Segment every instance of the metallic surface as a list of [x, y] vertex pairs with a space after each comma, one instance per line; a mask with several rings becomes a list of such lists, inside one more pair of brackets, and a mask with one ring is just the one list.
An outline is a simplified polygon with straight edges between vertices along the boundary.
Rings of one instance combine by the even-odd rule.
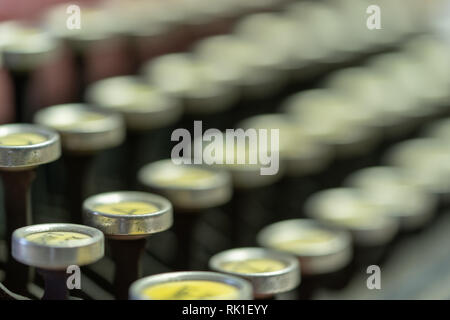
[[[297, 287], [300, 283], [300, 267], [299, 263], [295, 257], [290, 255], [261, 248], [238, 248], [224, 251], [213, 256], [208, 263], [211, 270], [236, 276], [243, 278], [253, 284], [254, 295], [271, 295], [291, 290]], [[251, 273], [244, 273], [227, 271], [222, 268], [223, 263], [234, 262], [249, 260], [247, 259], [272, 259], [281, 262], [286, 266], [283, 269], [271, 272]]]
[[[164, 198], [153, 194], [141, 192], [124, 191], [122, 192], [113, 192], [96, 195], [86, 199], [83, 205], [83, 217], [84, 223], [100, 230], [108, 237], [116, 239], [128, 239], [132, 240], [146, 237], [151, 234], [167, 230], [173, 225], [173, 219], [172, 206], [170, 202]], [[97, 206], [105, 204], [119, 203], [127, 201], [138, 201], [147, 202], [158, 207], [159, 211], [154, 213], [139, 215], [118, 215], [103, 213], [96, 210]]]
[[[13, 233], [12, 250], [12, 254], [15, 259], [27, 265], [49, 270], [59, 270], [64, 269], [71, 265], [76, 265], [81, 266], [93, 263], [102, 258], [104, 254], [104, 235], [98, 230], [87, 226], [71, 224], [60, 224], [44, 224], [29, 226], [18, 229]], [[73, 232], [85, 234], [91, 237], [81, 245], [77, 246], [72, 245], [67, 247], [61, 246], [52, 246], [35, 243], [27, 240], [26, 236], [37, 233], [50, 231], [57, 232]]]

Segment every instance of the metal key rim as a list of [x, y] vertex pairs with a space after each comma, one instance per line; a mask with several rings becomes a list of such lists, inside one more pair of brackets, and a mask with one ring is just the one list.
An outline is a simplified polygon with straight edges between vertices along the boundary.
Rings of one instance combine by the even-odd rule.
[[[15, 259], [25, 264], [36, 267], [49, 270], [56, 270], [63, 269], [71, 265], [84, 265], [93, 263], [103, 257], [104, 253], [104, 237], [102, 232], [94, 228], [87, 226], [72, 224], [58, 223], [52, 224], [42, 224], [23, 227], [15, 231], [12, 236], [12, 254]], [[44, 245], [27, 240], [26, 236], [43, 232], [73, 232], [85, 234], [92, 238], [84, 240], [82, 245], [60, 246]], [[91, 256], [86, 258], [87, 253]]]
[[253, 297], [251, 284], [245, 280], [240, 278], [224, 274], [213, 272], [189, 271], [177, 272], [165, 273], [147, 277], [136, 281], [130, 286], [130, 300], [151, 300], [151, 299], [142, 297], [142, 291], [150, 286], [165, 283], [189, 280], [197, 280], [218, 282], [232, 286], [239, 290], [239, 295], [237, 300], [251, 300]]
[[[167, 199], [157, 195], [144, 192], [122, 191], [112, 192], [99, 194], [86, 199], [83, 204], [83, 217], [84, 223], [92, 226], [102, 231], [108, 237], [112, 239], [125, 240], [131, 240], [145, 238], [152, 234], [164, 231], [170, 228], [173, 223], [173, 214], [172, 205]], [[156, 212], [139, 215], [118, 215], [100, 212], [95, 207], [105, 204], [112, 204], [128, 201], [135, 201], [146, 202], [157, 206], [159, 210]]]
[[27, 124], [7, 124], [0, 126], [0, 137], [18, 133], [30, 133], [40, 135], [47, 139], [45, 141], [31, 145], [17, 146], [10, 146], [0, 145], [0, 170], [25, 170], [31, 168], [57, 160], [61, 155], [61, 150], [60, 135], [56, 132], [39, 125]]
[[[253, 247], [255, 248], [240, 248], [227, 250], [213, 256], [209, 261], [209, 265], [210, 269], [219, 272], [224, 273], [243, 278], [252, 283], [253, 287], [254, 293], [258, 295], [274, 294], [288, 291], [293, 289], [300, 284], [300, 265], [297, 259], [293, 256], [283, 253], [267, 249]], [[227, 262], [231, 262], [244, 261], [249, 259], [271, 259], [284, 263], [284, 268], [280, 270], [268, 272], [256, 273], [245, 273], [233, 271], [228, 271], [221, 266]]]

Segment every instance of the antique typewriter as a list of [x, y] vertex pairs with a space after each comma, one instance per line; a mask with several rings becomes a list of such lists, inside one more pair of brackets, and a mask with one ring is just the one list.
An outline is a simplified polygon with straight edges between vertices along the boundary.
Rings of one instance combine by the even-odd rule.
[[27, 19], [11, 18], [0, 22], [0, 178], [0, 299], [170, 300], [185, 299], [284, 299], [450, 299], [450, 214], [450, 43], [436, 23], [449, 9], [447, 1], [397, 0], [325, 0], [321, 1], [267, 0], [106, 0], [55, 4], [34, 10]]

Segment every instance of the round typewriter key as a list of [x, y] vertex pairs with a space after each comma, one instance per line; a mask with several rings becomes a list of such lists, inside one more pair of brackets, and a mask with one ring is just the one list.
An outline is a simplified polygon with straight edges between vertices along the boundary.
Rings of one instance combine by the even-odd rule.
[[398, 227], [396, 220], [386, 214], [386, 209], [379, 206], [367, 200], [360, 190], [351, 188], [336, 188], [318, 192], [309, 198], [305, 206], [306, 214], [311, 218], [317, 219], [325, 223], [348, 230], [353, 234], [355, 244], [363, 246], [375, 246], [384, 245], [390, 242], [396, 234]]
[[114, 285], [116, 298], [121, 299], [127, 299], [130, 284], [139, 278], [140, 270], [140, 259], [146, 244], [146, 238], [152, 234], [164, 231], [170, 228], [173, 224], [172, 207], [169, 201], [162, 197], [153, 194], [141, 192], [112, 192], [97, 195], [89, 198], [84, 202], [84, 223], [102, 231], [109, 240], [112, 257], [115, 263]]
[[35, 27], [29, 26], [14, 22], [0, 24], [0, 51], [2, 56], [3, 64], [9, 71], [13, 81], [15, 112], [15, 116], [16, 122], [28, 122], [29, 116], [26, 103], [27, 99], [28, 88], [32, 71], [51, 59], [56, 54], [58, 47], [58, 42], [43, 30]]
[[239, 93], [236, 86], [230, 81], [228, 73], [224, 67], [214, 65], [199, 57], [186, 53], [178, 53], [162, 56], [154, 59], [148, 62], [143, 68], [143, 72], [150, 85], [154, 86], [163, 92], [180, 100], [186, 113], [183, 118], [179, 126], [187, 129], [193, 134], [193, 127], [194, 121], [201, 119], [203, 128], [222, 128], [226, 124], [229, 110], [236, 104]]
[[206, 0], [189, 0], [180, 2], [180, 6], [184, 12], [185, 10], [185, 16], [182, 23], [187, 27], [191, 42], [194, 42], [200, 39], [219, 34], [229, 33], [232, 25], [243, 10], [239, 6], [239, 1], [233, 0], [228, 0], [217, 2], [213, 2]]
[[228, 73], [234, 75], [236, 85], [241, 89], [245, 98], [250, 99], [263, 99], [274, 95], [279, 92], [286, 79], [284, 73], [275, 67], [280, 64], [281, 56], [275, 52], [268, 50], [264, 51], [264, 48], [256, 44], [244, 40], [236, 36], [228, 35], [221, 35], [208, 38], [198, 43], [193, 50], [195, 54], [215, 65], [223, 66], [222, 69], [228, 69]]
[[285, 113], [295, 121], [297, 126], [302, 127], [307, 134], [315, 138], [320, 142], [330, 147], [336, 157], [329, 172], [317, 178], [323, 188], [338, 186], [347, 174], [355, 170], [370, 165], [374, 158], [367, 154], [378, 145], [380, 136], [375, 128], [373, 114], [366, 109], [362, 108], [347, 98], [335, 92], [325, 89], [313, 89], [293, 95], [285, 101], [281, 108]]
[[178, 241], [178, 245], [175, 264], [177, 268], [184, 269], [189, 268], [189, 263], [193, 257], [192, 248], [192, 244], [197, 224], [201, 215], [205, 214], [206, 210], [219, 207], [226, 203], [231, 199], [232, 193], [232, 188], [231, 179], [228, 173], [216, 170], [208, 166], [175, 164], [170, 160], [162, 160], [151, 164], [142, 168], [139, 173], [139, 180], [145, 187], [154, 192], [161, 194], [169, 199], [175, 208], [177, 214], [175, 221], [175, 231]]
[[415, 59], [418, 59], [423, 66], [425, 71], [434, 76], [438, 80], [437, 84], [442, 91], [442, 98], [440, 102], [442, 104], [448, 109], [449, 106], [450, 96], [446, 89], [450, 84], [450, 75], [446, 72], [450, 67], [450, 45], [442, 39], [431, 35], [423, 35], [410, 40], [403, 49], [405, 54], [409, 55]]
[[246, 41], [254, 42], [262, 46], [268, 50], [276, 51], [280, 56], [278, 68], [282, 71], [286, 72], [288, 77], [293, 77], [296, 79], [307, 78], [315, 67], [311, 66], [321, 60], [322, 50], [318, 50], [318, 46], [307, 31], [306, 26], [302, 24], [298, 21], [289, 17], [271, 13], [258, 13], [250, 16], [242, 20], [236, 27], [235, 34]]
[[[11, 248], [11, 235], [15, 229], [31, 224], [31, 185], [35, 177], [35, 168], [41, 165], [55, 161], [60, 157], [61, 150], [59, 135], [55, 132], [39, 126], [26, 124], [11, 124], [0, 126], [0, 174], [3, 180], [6, 218], [6, 238], [8, 248]], [[5, 285], [14, 292], [22, 294], [26, 294], [25, 290], [28, 278], [28, 269], [14, 261], [9, 254], [6, 269], [6, 278]]]
[[298, 177], [315, 173], [320, 171], [329, 163], [331, 156], [329, 149], [315, 138], [305, 131], [294, 121], [285, 114], [262, 114], [257, 116], [251, 117], [244, 120], [238, 124], [239, 128], [249, 129], [250, 128], [272, 130], [279, 129], [279, 151], [281, 160], [285, 162], [285, 173], [290, 176], [296, 176]]
[[215, 69], [204, 61], [192, 55], [184, 53], [166, 55], [156, 58], [144, 65], [143, 70], [144, 75], [148, 81], [162, 91], [177, 98], [182, 99], [186, 112], [196, 114], [213, 114], [230, 108], [235, 102], [237, 98], [236, 89], [226, 83], [227, 80], [218, 69]]
[[99, 7], [91, 7], [83, 4], [80, 9], [82, 17], [82, 26], [78, 28], [66, 26], [73, 21], [68, 20], [68, 8], [67, 4], [60, 4], [52, 7], [46, 14], [44, 18], [44, 24], [47, 30], [54, 36], [64, 41], [73, 50], [74, 68], [77, 74], [76, 85], [77, 94], [75, 101], [83, 101], [85, 85], [89, 65], [88, 56], [94, 48], [109, 44], [112, 40], [117, 39], [118, 35], [116, 32], [115, 25], [119, 24], [109, 12]]
[[388, 215], [388, 208], [373, 202], [366, 198], [364, 194], [361, 190], [350, 188], [336, 188], [318, 192], [309, 198], [305, 204], [305, 212], [308, 217], [318, 220], [324, 224], [350, 231], [353, 237], [354, 247], [354, 258], [348, 270], [344, 282], [349, 281], [354, 274], [360, 272], [369, 265], [382, 263], [390, 252], [389, 247], [391, 246], [399, 228], [399, 224], [398, 220]]
[[377, 129], [382, 130], [384, 134], [390, 135], [400, 130], [400, 128], [406, 120], [408, 107], [405, 103], [397, 103], [399, 94], [389, 90], [388, 86], [384, 81], [383, 77], [367, 68], [357, 67], [353, 67], [336, 72], [329, 77], [326, 82], [327, 87], [337, 92], [360, 106], [364, 106], [374, 119], [373, 124]]
[[133, 300], [252, 300], [252, 287], [248, 282], [237, 277], [213, 272], [194, 272], [177, 272], [161, 274], [148, 277], [136, 281], [130, 288], [130, 299]]
[[43, 109], [36, 114], [34, 119], [35, 123], [51, 128], [59, 132], [61, 136], [62, 147], [64, 152], [65, 171], [67, 176], [66, 183], [66, 199], [72, 222], [81, 223], [82, 205], [85, 190], [84, 185], [92, 162], [96, 154], [104, 150], [118, 146], [125, 140], [125, 126], [122, 117], [112, 112], [94, 108], [84, 104], [64, 104], [50, 107]]
[[[123, 170], [126, 175], [124, 180], [127, 182], [127, 188], [134, 189], [135, 185], [136, 174], [139, 168], [144, 164], [154, 160], [166, 157], [167, 150], [158, 150], [158, 140], [163, 139], [170, 140], [166, 129], [171, 126], [181, 118], [182, 111], [182, 107], [178, 100], [169, 96], [158, 89], [141, 82], [139, 78], [131, 76], [120, 76], [99, 81], [91, 85], [87, 90], [87, 101], [93, 105], [106, 110], [115, 111], [121, 113], [124, 117], [127, 129], [127, 140], [124, 147], [122, 165], [127, 169]], [[140, 157], [140, 152], [144, 147], [144, 143], [151, 150], [144, 156]]]
[[157, 89], [150, 86], [142, 82], [138, 77], [130, 76], [120, 76], [99, 81], [91, 85], [87, 91], [87, 101], [93, 105], [106, 110], [115, 111], [123, 114], [128, 130], [135, 131], [141, 131], [150, 130], [171, 125], [179, 119], [182, 110], [179, 104], [172, 98], [166, 95]]
[[331, 150], [317, 139], [307, 133], [294, 121], [285, 114], [263, 114], [246, 119], [237, 126], [246, 129], [252, 128], [269, 130], [274, 129], [279, 130], [279, 156], [285, 170], [285, 174], [277, 185], [277, 200], [274, 204], [275, 207], [273, 211], [277, 213], [275, 218], [278, 220], [282, 217], [290, 218], [297, 215], [301, 208], [303, 202], [317, 187], [315, 176], [328, 166], [332, 160], [332, 154]]
[[385, 74], [386, 80], [394, 86], [400, 94], [404, 94], [408, 95], [415, 101], [415, 105], [413, 104], [410, 112], [416, 116], [421, 121], [432, 117], [440, 112], [441, 107], [440, 102], [447, 93], [444, 89], [439, 87], [439, 81], [432, 74], [423, 69], [423, 63], [415, 61], [412, 57], [404, 53], [389, 53], [374, 58], [369, 64], [372, 69], [382, 74]]
[[[100, 5], [102, 9], [106, 11], [111, 21], [120, 21], [120, 23], [110, 24], [111, 32], [120, 37], [126, 47], [127, 63], [129, 64], [131, 73], [136, 73], [141, 63], [145, 60], [165, 52], [171, 44], [170, 33], [173, 26], [173, 21], [169, 21], [161, 17], [161, 15], [167, 14], [167, 10], [162, 10], [163, 5], [157, 2], [141, 0], [135, 1], [117, 1], [105, 2]], [[160, 14], [159, 18], [155, 18], [158, 10]]]
[[295, 289], [300, 283], [300, 268], [298, 260], [293, 256], [261, 248], [239, 248], [225, 251], [217, 254], [212, 257], [209, 262], [210, 269], [218, 272], [225, 273], [240, 277], [252, 283], [254, 296], [255, 299], [264, 299], [273, 298], [275, 294], [286, 292]]
[[301, 268], [302, 282], [299, 288], [299, 298], [311, 298], [316, 289], [340, 277], [340, 273], [345, 267], [349, 265], [352, 258], [352, 241], [350, 235], [346, 232], [325, 226], [316, 221], [307, 219], [295, 219], [293, 220], [286, 220], [272, 224], [264, 228], [258, 233], [257, 238], [258, 244], [266, 248], [274, 250], [281, 251], [294, 255], [298, 258]]
[[[201, 141], [194, 141], [194, 146], [203, 147], [202, 159], [205, 163], [209, 163], [213, 166], [229, 172], [231, 176], [234, 189], [232, 200], [225, 209], [231, 220], [231, 239], [234, 246], [250, 246], [254, 238], [253, 234], [274, 217], [270, 208], [273, 204], [273, 194], [276, 184], [283, 176], [285, 169], [284, 163], [279, 161], [278, 153], [279, 147], [276, 135], [271, 132], [264, 136], [264, 134], [259, 135], [259, 131], [247, 137], [242, 134], [245, 130], [241, 130], [241, 136], [237, 130], [231, 144], [226, 133], [221, 136], [208, 137], [206, 133], [203, 144]], [[205, 141], [215, 141], [209, 144]]]
[[341, 14], [330, 5], [325, 2], [310, 2], [296, 2], [285, 7], [284, 11], [286, 15], [304, 24], [326, 55], [322, 60], [325, 68], [329, 70], [334, 67], [354, 57], [360, 50], [360, 43], [353, 38], [354, 30], [346, 30], [346, 24]]
[[347, 179], [347, 184], [353, 187], [360, 188], [367, 200], [385, 208], [387, 214], [399, 220], [401, 229], [408, 231], [416, 230], [425, 226], [433, 216], [437, 204], [434, 196], [416, 185], [410, 181], [405, 171], [400, 168], [388, 167], [373, 167], [360, 170], [350, 175]]
[[377, 139], [376, 134], [371, 128], [374, 120], [371, 114], [353, 103], [341, 95], [330, 90], [322, 89], [313, 89], [293, 95], [286, 100], [281, 109], [304, 127], [306, 132], [324, 142], [334, 147], [339, 156], [353, 156], [366, 153], [373, 146]]
[[432, 193], [438, 195], [443, 202], [447, 202], [450, 192], [450, 186], [449, 182], [450, 172], [450, 149], [448, 143], [439, 139], [429, 138], [416, 138], [398, 144], [392, 147], [388, 152], [385, 158], [387, 164], [403, 168], [406, 170], [409, 179], [414, 183], [422, 187]]
[[12, 238], [12, 254], [15, 259], [24, 264], [38, 268], [45, 281], [45, 292], [43, 298], [45, 300], [60, 300], [68, 298], [68, 291], [66, 282], [68, 275], [66, 271], [68, 267], [73, 265], [82, 266], [94, 263], [103, 257], [104, 253], [104, 236], [99, 230], [89, 227], [81, 225], [67, 224], [42, 224], [19, 228], [14, 232]]

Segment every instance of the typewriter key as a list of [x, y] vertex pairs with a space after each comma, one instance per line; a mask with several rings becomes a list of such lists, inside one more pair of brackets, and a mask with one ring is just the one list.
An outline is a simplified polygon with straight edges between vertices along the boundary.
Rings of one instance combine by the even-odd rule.
[[[125, 46], [126, 61], [129, 65], [129, 70], [132, 74], [137, 72], [141, 63], [147, 59], [165, 53], [171, 45], [170, 33], [173, 26], [173, 22], [162, 18], [161, 14], [167, 14], [162, 9], [163, 6], [157, 2], [142, 0], [134, 1], [115, 1], [100, 3], [101, 9], [106, 11], [109, 20], [119, 23], [110, 23], [111, 32], [120, 37]], [[160, 11], [160, 16], [156, 19], [156, 11]]]
[[83, 215], [84, 223], [102, 231], [108, 239], [115, 266], [114, 287], [116, 299], [127, 299], [130, 284], [140, 277], [140, 259], [146, 244], [146, 238], [152, 234], [164, 231], [170, 228], [173, 224], [172, 207], [169, 201], [162, 197], [153, 194], [140, 192], [129, 192], [125, 191], [100, 194], [89, 198], [83, 204], [84, 211]]
[[181, 109], [177, 102], [156, 89], [149, 86], [141, 82], [139, 78], [131, 76], [123, 76], [105, 79], [92, 84], [87, 91], [87, 100], [93, 105], [106, 110], [116, 111], [123, 114], [128, 131], [144, 131], [162, 127], [166, 127], [177, 121], [181, 113]]
[[450, 97], [448, 91], [445, 91], [450, 84], [450, 74], [444, 70], [450, 69], [450, 45], [441, 39], [432, 35], [421, 35], [423, 36], [416, 37], [411, 40], [403, 47], [403, 51], [420, 62], [429, 74], [434, 76], [438, 81], [437, 85], [444, 91], [441, 102], [447, 110], [450, 105]]
[[66, 199], [72, 222], [81, 223], [82, 209], [82, 205], [85, 190], [84, 185], [86, 181], [90, 166], [93, 160], [95, 155], [104, 150], [118, 146], [125, 140], [125, 126], [122, 117], [114, 113], [94, 108], [84, 104], [64, 104], [46, 108], [36, 113], [34, 122], [43, 125], [58, 131], [61, 136], [61, 140], [64, 156], [66, 177]]
[[285, 169], [285, 175], [280, 182], [276, 185], [277, 191], [275, 207], [273, 211], [277, 213], [276, 218], [278, 220], [283, 217], [290, 218], [298, 214], [305, 199], [318, 188], [315, 177], [318, 174], [329, 165], [332, 159], [332, 152], [328, 147], [307, 133], [291, 119], [285, 114], [263, 114], [246, 119], [237, 126], [246, 129], [252, 128], [257, 129], [275, 129], [279, 130], [279, 151], [280, 159]]
[[[30, 190], [32, 182], [35, 177], [35, 168], [41, 165], [55, 161], [60, 157], [60, 139], [58, 134], [52, 131], [39, 126], [24, 124], [0, 125], [0, 174], [3, 180], [6, 217], [6, 236], [8, 249], [11, 247], [11, 236], [15, 229], [31, 224], [31, 197]], [[6, 278], [5, 285], [15, 293], [26, 294], [25, 290], [28, 278], [28, 269], [14, 261], [9, 254], [6, 270]]]
[[206, 37], [222, 34], [229, 33], [233, 24], [243, 11], [239, 6], [239, 1], [233, 0], [229, 0], [214, 2], [207, 0], [189, 0], [187, 1], [181, 1], [180, 6], [185, 13], [183, 24], [187, 27], [191, 42], [193, 42]]
[[0, 43], [0, 51], [2, 56], [3, 64], [9, 72], [13, 82], [15, 113], [16, 122], [25, 122], [29, 121], [29, 112], [27, 104], [28, 91], [31, 75], [34, 70], [48, 61], [57, 54], [58, 42], [43, 30], [15, 22], [9, 22], [0, 24], [0, 32], [1, 36]]
[[[166, 132], [167, 128], [171, 126], [181, 118], [182, 108], [178, 100], [165, 94], [159, 90], [141, 82], [139, 78], [130, 76], [123, 76], [121, 77], [115, 77], [99, 81], [90, 86], [87, 90], [87, 101], [93, 105], [106, 110], [115, 111], [121, 113], [124, 117], [127, 129], [127, 139], [123, 153], [123, 160], [122, 164], [125, 169], [126, 176], [124, 180], [127, 182], [127, 188], [134, 190], [137, 171], [145, 163], [167, 157], [168, 155], [166, 150], [160, 150], [167, 145], [158, 147], [158, 138], [170, 139]], [[145, 158], [139, 156], [145, 144], [146, 149], [151, 149], [146, 154]]]
[[381, 75], [367, 68], [357, 67], [344, 69], [333, 74], [326, 80], [326, 87], [347, 98], [352, 101], [357, 105], [364, 105], [368, 112], [374, 120], [373, 124], [377, 129], [382, 131], [383, 135], [388, 138], [401, 130], [408, 117], [407, 112], [409, 106], [397, 102], [399, 94], [394, 92], [394, 90], [389, 90], [388, 86], [383, 80]]
[[309, 198], [305, 204], [305, 209], [306, 216], [320, 221], [324, 224], [350, 231], [353, 237], [354, 247], [354, 259], [348, 271], [346, 280], [350, 280], [353, 274], [360, 272], [368, 266], [374, 264], [379, 264], [383, 262], [389, 252], [388, 248], [392, 243], [399, 229], [399, 221], [388, 214], [388, 208], [373, 202], [366, 198], [361, 190], [349, 188], [336, 188], [318, 192]]
[[388, 167], [383, 167], [372, 167], [360, 170], [350, 175], [347, 179], [347, 185], [361, 189], [364, 195], [369, 201], [386, 209], [386, 213], [394, 218], [398, 219], [402, 230], [411, 231], [423, 228], [433, 217], [437, 203], [436, 198], [430, 193], [416, 185], [408, 179], [408, 176], [404, 170], [400, 168]]
[[327, 54], [321, 59], [322, 67], [326, 72], [340, 66], [345, 62], [353, 58], [361, 49], [360, 43], [353, 38], [354, 30], [346, 30], [346, 23], [341, 14], [330, 5], [325, 2], [295, 2], [289, 5], [284, 8], [284, 14], [291, 18], [301, 22], [313, 36], [322, 51], [322, 55]]
[[256, 43], [270, 50], [278, 52], [281, 57], [278, 68], [283, 72], [285, 72], [290, 81], [291, 79], [299, 80], [314, 76], [315, 65], [321, 60], [323, 51], [318, 49], [317, 45], [307, 31], [306, 26], [300, 22], [290, 17], [272, 13], [258, 13], [250, 16], [242, 20], [235, 28], [235, 34], [244, 40]]
[[390, 242], [396, 234], [398, 227], [396, 220], [388, 216], [384, 209], [367, 200], [363, 195], [361, 190], [350, 188], [335, 188], [321, 191], [310, 197], [305, 205], [305, 212], [311, 218], [317, 219], [325, 223], [348, 230], [353, 234], [355, 244], [368, 247], [373, 246], [384, 245]]
[[176, 209], [175, 230], [178, 242], [176, 262], [176, 268], [183, 269], [189, 268], [189, 263], [193, 257], [192, 244], [199, 217], [209, 209], [221, 206], [229, 201], [232, 195], [232, 186], [230, 177], [226, 172], [219, 171], [207, 166], [175, 164], [170, 160], [162, 160], [143, 167], [138, 174], [140, 183], [150, 190], [160, 194], [168, 198]]
[[299, 299], [311, 299], [317, 289], [324, 286], [329, 286], [330, 282], [338, 281], [344, 268], [348, 266], [352, 258], [352, 242], [350, 234], [344, 231], [325, 226], [317, 221], [306, 219], [295, 219], [291, 220], [286, 220], [269, 225], [262, 229], [257, 236], [257, 243], [263, 247], [295, 255], [298, 259], [301, 267], [302, 281], [298, 289]]
[[39, 224], [20, 228], [13, 232], [12, 240], [12, 254], [15, 259], [23, 264], [38, 268], [38, 271], [44, 279], [45, 283], [45, 290], [42, 300], [59, 300], [68, 299], [67, 276], [68, 278], [67, 269], [71, 265], [82, 266], [94, 263], [103, 257], [104, 253], [104, 236], [99, 230], [89, 227], [81, 225], [69, 224]]
[[276, 294], [287, 292], [296, 288], [300, 283], [300, 268], [298, 260], [293, 256], [261, 248], [239, 248], [225, 251], [217, 254], [212, 257], [209, 262], [210, 269], [217, 272], [225, 273], [242, 278], [248, 281], [253, 285], [254, 299], [273, 299]]
[[149, 62], [143, 67], [143, 73], [149, 83], [155, 86], [163, 92], [182, 100], [187, 113], [199, 115], [212, 114], [229, 109], [235, 102], [237, 98], [236, 90], [231, 86], [226, 84], [227, 80], [225, 76], [217, 69], [215, 69], [202, 60], [192, 55], [184, 53], [164, 55]]
[[[257, 132], [244, 139], [235, 131], [236, 136], [231, 138], [225, 133], [220, 137], [208, 137], [207, 133], [204, 138], [204, 143], [194, 140], [194, 146], [201, 145], [203, 149], [202, 159], [206, 163], [210, 163], [214, 166], [230, 173], [234, 190], [232, 201], [224, 208], [231, 219], [231, 239], [234, 247], [252, 245], [254, 234], [252, 229], [258, 229], [273, 218], [273, 213], [270, 209], [273, 202], [272, 193], [276, 183], [281, 179], [285, 171], [284, 163], [279, 161], [277, 154], [279, 147], [272, 131], [265, 135]], [[205, 141], [215, 141], [209, 144]], [[212, 153], [210, 147], [215, 151]]]
[[285, 101], [281, 108], [287, 115], [295, 121], [297, 126], [301, 127], [305, 132], [330, 148], [335, 159], [330, 168], [329, 172], [317, 178], [323, 188], [339, 186], [344, 177], [354, 170], [370, 165], [374, 159], [367, 154], [378, 145], [380, 136], [375, 128], [373, 115], [365, 108], [361, 108], [345, 97], [330, 90], [322, 89], [313, 89], [293, 95]]
[[429, 119], [439, 113], [441, 108], [440, 101], [447, 92], [440, 87], [438, 80], [430, 73], [423, 70], [423, 63], [415, 61], [412, 57], [404, 53], [390, 53], [376, 57], [370, 61], [369, 65], [371, 69], [385, 75], [387, 82], [396, 88], [398, 92], [409, 96], [415, 103], [411, 104], [411, 108], [409, 112], [416, 117], [419, 122]]
[[416, 138], [398, 144], [392, 147], [387, 153], [385, 157], [385, 162], [389, 165], [400, 167], [405, 169], [410, 180], [414, 183], [422, 187], [432, 193], [437, 195], [442, 205], [448, 204], [450, 191], [449, 176], [450, 178], [450, 149], [446, 141], [434, 138]]
[[234, 76], [237, 85], [242, 91], [245, 98], [250, 100], [259, 99], [263, 99], [274, 95], [280, 91], [286, 80], [285, 75], [276, 68], [280, 63], [281, 56], [275, 52], [267, 50], [265, 52], [262, 47], [244, 40], [236, 36], [230, 35], [221, 35], [208, 38], [198, 43], [194, 49], [194, 53], [198, 56], [213, 64], [221, 66]]
[[213, 272], [193, 272], [175, 272], [156, 275], [144, 278], [134, 282], [130, 289], [130, 299], [133, 300], [252, 300], [252, 288], [250, 283], [237, 277]]
[[82, 27], [78, 28], [68, 28], [67, 25], [69, 23], [67, 11], [67, 4], [53, 6], [46, 14], [44, 18], [44, 24], [47, 30], [54, 36], [62, 40], [73, 50], [74, 68], [77, 73], [76, 87], [77, 93], [74, 101], [83, 101], [84, 96], [84, 92], [89, 66], [88, 56], [91, 52], [93, 47], [104, 45], [117, 38], [118, 36], [115, 29], [115, 25], [120, 23], [114, 19], [108, 11], [98, 7], [81, 6]]

